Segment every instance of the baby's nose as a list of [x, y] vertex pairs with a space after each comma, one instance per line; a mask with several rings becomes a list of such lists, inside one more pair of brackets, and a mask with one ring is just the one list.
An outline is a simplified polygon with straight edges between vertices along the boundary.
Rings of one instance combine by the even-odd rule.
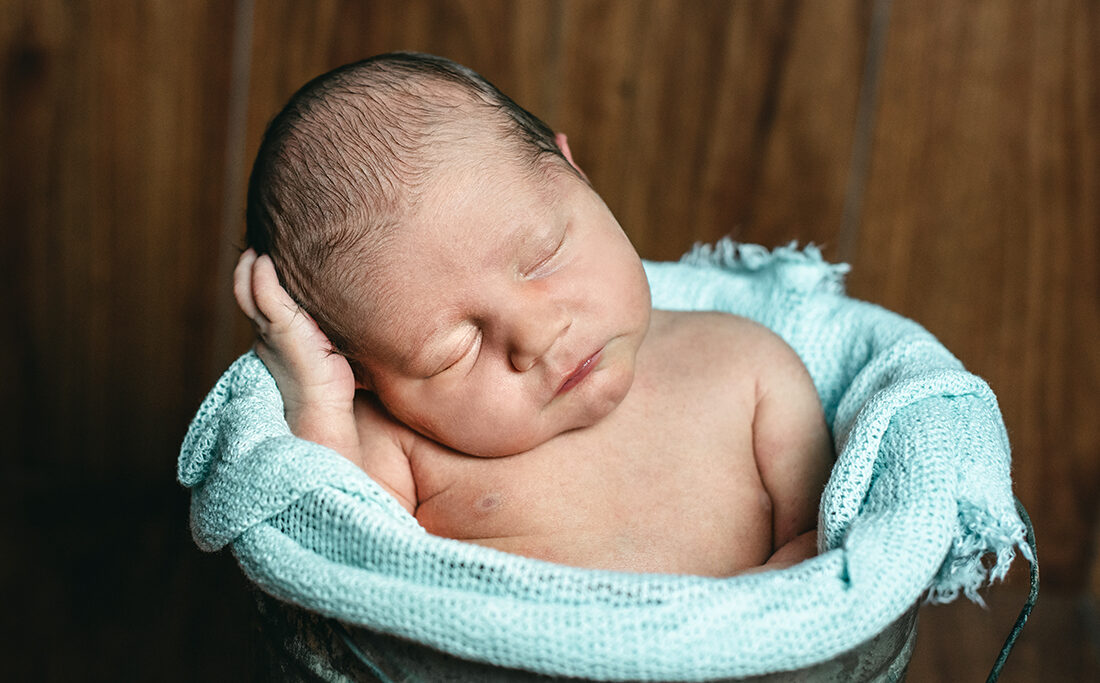
[[520, 312], [513, 324], [509, 354], [510, 361], [514, 369], [520, 372], [527, 372], [549, 351], [570, 325], [571, 321], [565, 311], [559, 309], [537, 310], [531, 308]]

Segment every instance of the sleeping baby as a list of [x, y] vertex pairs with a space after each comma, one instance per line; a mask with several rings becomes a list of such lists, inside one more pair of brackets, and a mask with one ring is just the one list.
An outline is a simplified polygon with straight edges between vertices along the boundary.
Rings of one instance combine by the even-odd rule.
[[233, 274], [236, 299], [257, 330], [256, 351], [277, 382], [293, 434], [329, 447], [350, 460], [399, 501], [430, 533], [557, 563], [610, 570], [728, 576], [754, 568], [786, 566], [815, 554], [817, 508], [834, 456], [815, 387], [796, 354], [777, 336], [753, 322], [723, 313], [653, 311], [642, 262], [617, 222], [573, 160], [567, 141], [467, 68], [436, 56], [401, 53], [378, 56], [328, 73], [305, 85], [269, 125], [249, 181], [246, 250]]

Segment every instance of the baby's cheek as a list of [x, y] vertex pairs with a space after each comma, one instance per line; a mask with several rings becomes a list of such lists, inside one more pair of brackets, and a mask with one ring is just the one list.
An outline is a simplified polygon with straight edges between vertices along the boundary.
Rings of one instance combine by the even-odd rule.
[[510, 425], [500, 421], [485, 437], [484, 442], [490, 444], [486, 451], [492, 456], [500, 457], [522, 453], [541, 445], [547, 438], [530, 428], [528, 424], [514, 423]]

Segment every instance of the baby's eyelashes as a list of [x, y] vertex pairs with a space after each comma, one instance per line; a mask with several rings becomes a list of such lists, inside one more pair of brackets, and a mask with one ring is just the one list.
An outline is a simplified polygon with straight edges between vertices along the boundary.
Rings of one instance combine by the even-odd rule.
[[456, 369], [467, 361], [475, 360], [479, 351], [483, 335], [479, 327], [471, 326], [469, 330], [457, 347], [456, 351], [448, 356], [438, 369], [428, 375], [428, 378], [435, 377]]
[[563, 229], [558, 236], [557, 240], [550, 242], [548, 248], [544, 249], [542, 254], [535, 260], [534, 264], [522, 272], [522, 276], [526, 279], [539, 279], [550, 275], [557, 270], [559, 257], [565, 244], [567, 231]]

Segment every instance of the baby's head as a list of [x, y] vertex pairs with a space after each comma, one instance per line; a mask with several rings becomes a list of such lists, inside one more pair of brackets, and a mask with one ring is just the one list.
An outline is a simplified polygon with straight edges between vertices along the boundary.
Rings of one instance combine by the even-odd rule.
[[268, 127], [249, 183], [248, 242], [260, 253], [270, 253], [285, 286], [351, 363], [361, 387], [375, 392], [394, 417], [439, 442], [468, 454], [498, 456], [524, 451], [566, 431], [595, 424], [623, 400], [632, 382], [635, 356], [649, 324], [649, 292], [640, 261], [612, 215], [573, 164], [564, 140], [473, 72], [443, 58], [392, 53], [337, 69], [305, 85]]

